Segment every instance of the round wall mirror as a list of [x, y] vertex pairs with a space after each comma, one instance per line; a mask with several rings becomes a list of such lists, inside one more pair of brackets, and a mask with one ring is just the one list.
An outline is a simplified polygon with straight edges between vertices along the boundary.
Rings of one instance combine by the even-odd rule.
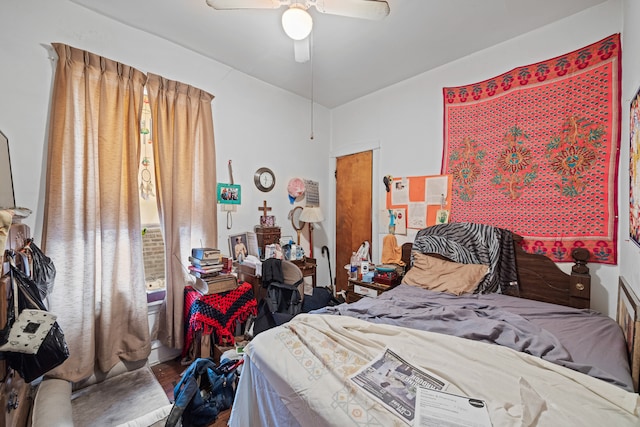
[[301, 206], [296, 206], [290, 213], [291, 222], [293, 227], [297, 233], [297, 245], [300, 245], [301, 232], [304, 227], [306, 223], [301, 221], [299, 219], [303, 209]]

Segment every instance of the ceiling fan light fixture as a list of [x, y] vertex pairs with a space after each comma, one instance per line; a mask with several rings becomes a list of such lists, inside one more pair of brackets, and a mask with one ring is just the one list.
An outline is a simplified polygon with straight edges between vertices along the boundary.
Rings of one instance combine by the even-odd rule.
[[285, 32], [292, 40], [302, 40], [309, 36], [312, 30], [313, 25], [312, 16], [302, 7], [294, 4], [282, 14], [282, 25]]

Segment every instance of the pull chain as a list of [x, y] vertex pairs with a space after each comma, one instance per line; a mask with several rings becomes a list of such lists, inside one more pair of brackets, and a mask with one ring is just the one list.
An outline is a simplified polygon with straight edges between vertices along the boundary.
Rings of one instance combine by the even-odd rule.
[[[231, 210], [227, 210], [227, 216], [226, 227], [228, 230], [232, 228], [233, 223], [232, 216], [232, 212]], [[230, 182], [233, 186], [234, 182], [232, 166], [232, 162], [230, 159], [228, 162], [228, 168], [230, 180]]]
[[314, 140], [314, 78], [313, 55], [313, 31], [310, 36], [310, 56], [311, 78], [311, 111], [310, 124], [311, 128], [310, 135], [310, 140]]

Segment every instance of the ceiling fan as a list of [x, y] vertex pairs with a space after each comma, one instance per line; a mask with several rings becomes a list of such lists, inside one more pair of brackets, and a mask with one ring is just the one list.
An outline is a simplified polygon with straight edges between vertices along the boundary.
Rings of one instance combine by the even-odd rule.
[[288, 6], [282, 17], [282, 23], [285, 33], [294, 40], [295, 61], [304, 63], [310, 59], [309, 38], [313, 24], [312, 18], [307, 11], [312, 5], [318, 12], [323, 13], [356, 18], [374, 20], [381, 20], [391, 12], [387, 1], [377, 0], [205, 0], [210, 7], [219, 10], [246, 9], [277, 9], [283, 6]]

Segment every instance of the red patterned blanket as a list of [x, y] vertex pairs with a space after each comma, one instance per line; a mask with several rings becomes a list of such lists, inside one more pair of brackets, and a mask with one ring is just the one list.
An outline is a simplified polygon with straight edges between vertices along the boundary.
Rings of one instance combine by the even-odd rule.
[[589, 46], [543, 62], [517, 68], [492, 79], [464, 86], [444, 88], [444, 147], [442, 173], [454, 176], [451, 221], [480, 223], [508, 229], [524, 237], [523, 247], [526, 251], [545, 255], [557, 262], [571, 261], [570, 252], [573, 247], [586, 247], [592, 255], [591, 262], [616, 264], [617, 226], [617, 167], [620, 138], [621, 69], [620, 64], [620, 35], [615, 34]]
[[184, 315], [185, 319], [185, 341], [183, 349], [183, 358], [187, 353], [193, 340], [194, 332], [201, 329], [208, 333], [214, 332], [216, 343], [226, 342], [235, 345], [234, 334], [236, 321], [245, 322], [250, 314], [257, 315], [257, 303], [254, 297], [252, 287], [249, 283], [243, 282], [234, 290], [217, 294], [203, 295], [190, 286], [186, 286], [184, 291], [185, 301]]

